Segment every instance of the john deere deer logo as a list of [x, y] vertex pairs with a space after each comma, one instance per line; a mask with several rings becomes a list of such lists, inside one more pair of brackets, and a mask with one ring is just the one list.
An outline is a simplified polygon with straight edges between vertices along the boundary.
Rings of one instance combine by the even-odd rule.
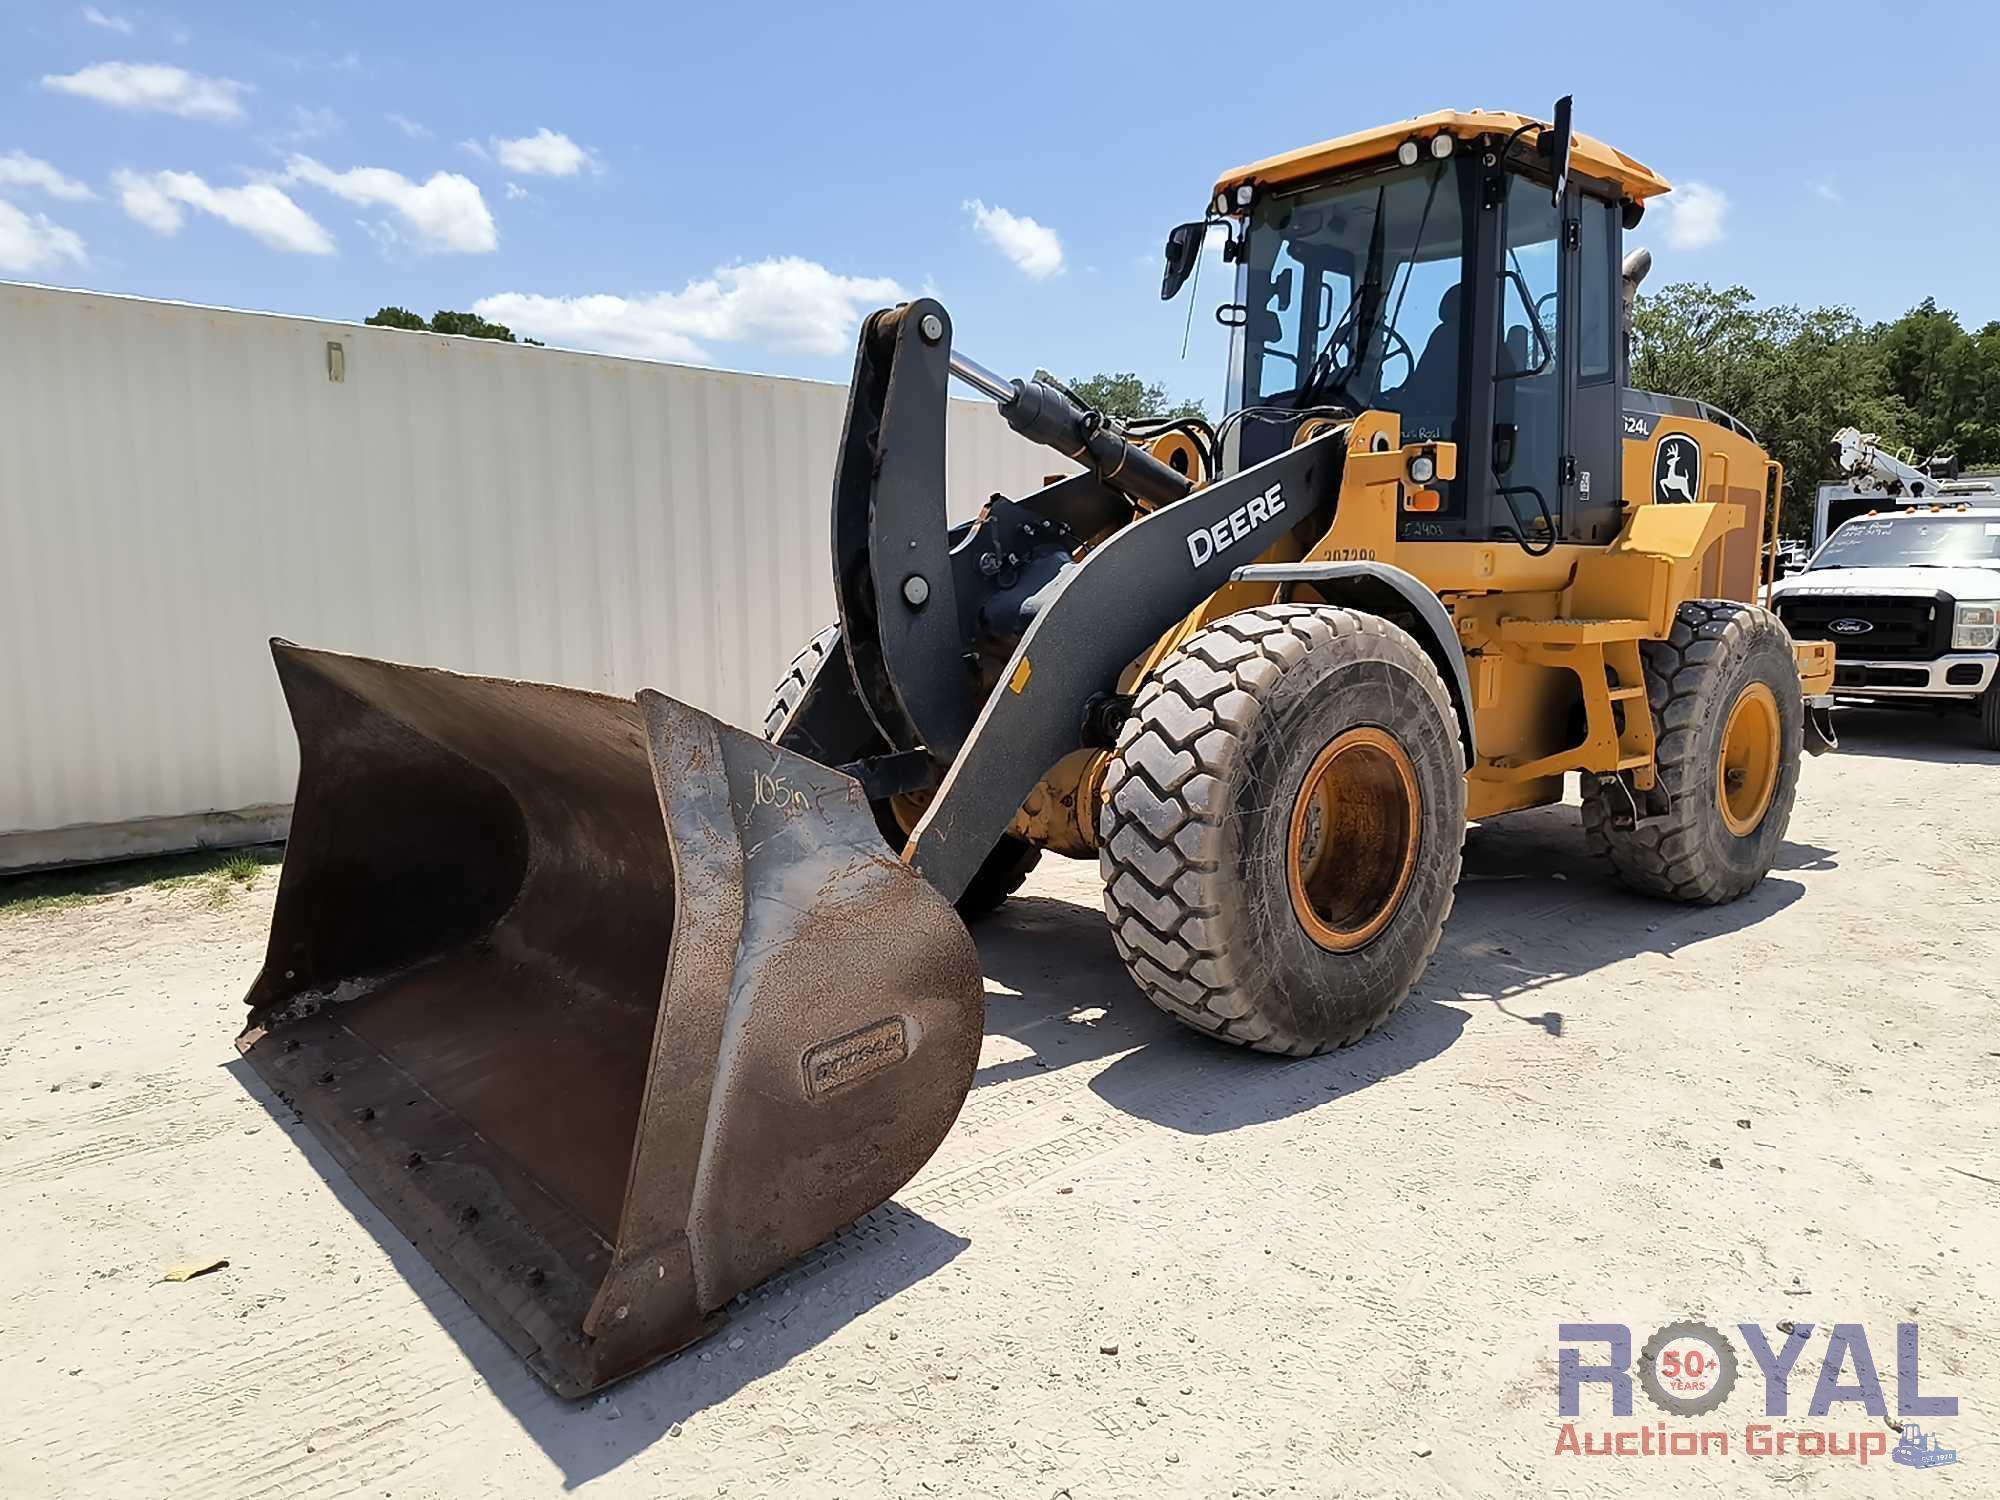
[[1692, 503], [1700, 497], [1700, 446], [1693, 438], [1682, 434], [1670, 434], [1661, 439], [1656, 450], [1655, 475], [1655, 501], [1661, 503]]

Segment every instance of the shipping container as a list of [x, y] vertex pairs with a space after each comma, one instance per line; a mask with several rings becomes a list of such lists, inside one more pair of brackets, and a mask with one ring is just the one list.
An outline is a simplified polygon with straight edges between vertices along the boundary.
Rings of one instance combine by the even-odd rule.
[[[767, 694], [793, 653], [832, 618], [828, 499], [847, 390], [842, 385], [0, 282], [0, 870], [282, 837], [296, 773], [295, 744], [267, 650], [268, 639], [624, 694], [651, 685], [743, 726], [758, 727]], [[954, 401], [948, 431], [950, 513], [969, 517], [991, 492], [1023, 493], [1061, 463], [1010, 432], [989, 404]]]

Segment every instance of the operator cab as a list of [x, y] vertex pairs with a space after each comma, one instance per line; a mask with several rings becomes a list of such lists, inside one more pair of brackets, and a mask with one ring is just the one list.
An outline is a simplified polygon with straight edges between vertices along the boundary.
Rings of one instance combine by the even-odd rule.
[[[1270, 159], [1224, 175], [1207, 222], [1228, 224], [1225, 258], [1237, 262], [1234, 297], [1216, 316], [1233, 329], [1224, 467], [1239, 470], [1285, 449], [1309, 417], [1374, 409], [1398, 413], [1404, 442], [1433, 439], [1459, 445], [1458, 478], [1439, 486], [1433, 509], [1401, 512], [1398, 535], [1409, 541], [1511, 539], [1538, 553], [1560, 542], [1603, 543], [1620, 526], [1621, 239], [1649, 196], [1666, 191], [1665, 181], [1606, 145], [1571, 133], [1564, 99], [1552, 125], [1498, 112], [1443, 112]], [[1169, 240], [1168, 294], [1177, 289], [1174, 240]], [[1175, 232], [1185, 264], [1188, 238], [1192, 225]]]

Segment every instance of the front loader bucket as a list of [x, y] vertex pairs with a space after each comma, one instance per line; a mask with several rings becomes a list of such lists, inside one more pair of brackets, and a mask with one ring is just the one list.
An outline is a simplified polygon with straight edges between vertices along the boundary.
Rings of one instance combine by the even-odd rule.
[[577, 1397], [703, 1336], [729, 1300], [896, 1192], [937, 1148], [969, 1089], [982, 1031], [982, 977], [971, 939], [948, 902], [888, 854], [862, 791], [851, 779], [649, 691], [634, 701], [315, 652], [273, 643], [301, 747], [300, 787], [269, 943], [238, 1050], [301, 1116], [364, 1192], [557, 1392]]

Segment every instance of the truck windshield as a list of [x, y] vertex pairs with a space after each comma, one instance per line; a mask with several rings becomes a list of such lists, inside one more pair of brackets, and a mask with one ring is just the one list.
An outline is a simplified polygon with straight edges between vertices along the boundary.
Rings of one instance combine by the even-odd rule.
[[1252, 212], [1240, 292], [1245, 321], [1236, 335], [1239, 371], [1232, 407], [1274, 406], [1290, 410], [1326, 405], [1393, 410], [1402, 415], [1404, 438], [1451, 439], [1457, 410], [1463, 235], [1456, 162], [1436, 161], [1351, 182], [1267, 199]]
[[1832, 534], [1814, 557], [1809, 570], [1843, 567], [2000, 567], [2000, 515], [1935, 514], [1863, 517], [1848, 521]]

